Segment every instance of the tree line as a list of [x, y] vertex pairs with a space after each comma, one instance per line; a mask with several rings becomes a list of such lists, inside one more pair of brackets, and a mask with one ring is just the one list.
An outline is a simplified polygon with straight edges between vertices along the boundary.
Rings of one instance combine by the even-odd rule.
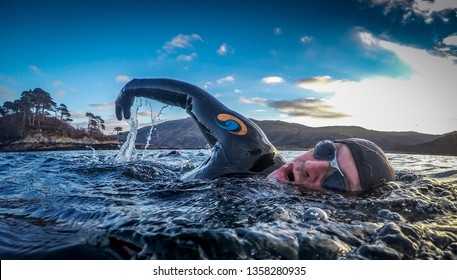
[[0, 108], [0, 142], [16, 141], [31, 135], [39, 133], [43, 135], [51, 136], [64, 136], [72, 138], [82, 138], [87, 136], [97, 139], [103, 139], [105, 137], [102, 131], [105, 130], [104, 119], [89, 112], [85, 116], [89, 118], [87, 129], [83, 128], [75, 128], [70, 124], [73, 120], [67, 106], [61, 102], [58, 106], [49, 93], [40, 88], [36, 88], [32, 90], [23, 91], [19, 99], [12, 101], [6, 101]]

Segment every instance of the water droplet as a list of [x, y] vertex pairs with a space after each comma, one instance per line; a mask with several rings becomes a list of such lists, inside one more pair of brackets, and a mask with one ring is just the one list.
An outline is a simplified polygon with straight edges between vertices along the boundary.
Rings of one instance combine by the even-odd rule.
[[323, 210], [319, 208], [315, 207], [310, 207], [312, 208], [308, 208], [304, 213], [304, 219], [307, 220], [320, 220], [324, 221], [328, 220], [328, 214]]

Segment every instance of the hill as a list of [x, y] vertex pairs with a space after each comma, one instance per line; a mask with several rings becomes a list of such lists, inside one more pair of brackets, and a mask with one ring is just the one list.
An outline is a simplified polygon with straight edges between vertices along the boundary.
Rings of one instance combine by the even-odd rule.
[[383, 132], [371, 130], [355, 126], [331, 126], [314, 128], [299, 124], [289, 123], [281, 121], [257, 121], [253, 120], [265, 133], [270, 140], [276, 147], [285, 149], [294, 148], [308, 148], [313, 146], [319, 141], [323, 139], [339, 139], [355, 137], [367, 139], [373, 141], [386, 150], [396, 150], [398, 146], [407, 146], [422, 143], [436, 139], [438, 135], [423, 134], [415, 132]]
[[425, 154], [446, 155], [450, 155], [457, 156], [457, 131], [454, 131], [436, 139], [432, 141], [424, 143], [409, 146], [401, 147], [399, 149], [406, 152], [413, 153]]
[[[315, 145], [319, 140], [326, 139], [338, 139], [354, 137], [358, 137], [368, 139], [376, 143], [385, 150], [392, 152], [419, 153], [447, 155], [456, 155], [457, 139], [457, 132], [444, 135], [437, 135], [425, 134], [414, 132], [385, 132], [370, 130], [361, 127], [353, 126], [332, 126], [315, 128], [299, 124], [280, 121], [261, 121], [253, 120], [265, 133], [271, 142], [279, 149], [307, 149]], [[166, 148], [203, 148], [207, 146], [206, 142], [196, 125], [190, 117], [185, 119], [164, 122], [159, 124], [154, 127], [150, 143], [151, 147]], [[147, 126], [138, 130], [137, 141], [138, 144], [145, 144], [149, 132], [151, 127]], [[118, 136], [124, 141], [128, 132], [124, 132]]]
[[[208, 145], [206, 141], [198, 128], [191, 118], [185, 118], [187, 119], [174, 120], [161, 123], [154, 127], [151, 135], [151, 139], [150, 143], [151, 147], [166, 148], [178, 148], [189, 149], [204, 148]], [[137, 144], [146, 144], [148, 135], [151, 128], [151, 126], [146, 126], [138, 130], [136, 141]], [[123, 132], [118, 135], [119, 140], [125, 141], [128, 132]]]

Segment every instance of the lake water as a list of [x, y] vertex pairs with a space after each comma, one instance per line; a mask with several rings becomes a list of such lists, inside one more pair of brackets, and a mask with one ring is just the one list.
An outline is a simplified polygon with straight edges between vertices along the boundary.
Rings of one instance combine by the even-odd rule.
[[[388, 155], [396, 170], [396, 181], [374, 191], [356, 197], [312, 192], [302, 193], [292, 186], [279, 184], [262, 177], [230, 178], [183, 183], [178, 180], [180, 174], [197, 166], [210, 154], [208, 150], [179, 151], [179, 155], [159, 150], [139, 151], [127, 161], [116, 160], [117, 151], [88, 151], [0, 153], [0, 259], [457, 259], [457, 157], [392, 154]], [[302, 152], [282, 151], [284, 157], [291, 159]]]

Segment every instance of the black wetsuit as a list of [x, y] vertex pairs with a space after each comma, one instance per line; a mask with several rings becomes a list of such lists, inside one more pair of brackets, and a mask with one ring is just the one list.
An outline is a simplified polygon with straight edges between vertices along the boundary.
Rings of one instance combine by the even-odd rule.
[[246, 174], [268, 174], [282, 166], [286, 162], [276, 149], [269, 141], [263, 131], [254, 123], [240, 114], [227, 108], [214, 97], [200, 88], [191, 84], [180, 81], [168, 79], [134, 79], [125, 85], [116, 100], [116, 116], [120, 121], [124, 115], [126, 119], [130, 118], [130, 109], [133, 104], [135, 97], [143, 97], [153, 99], [169, 105], [178, 106], [185, 109], [197, 124], [212, 149], [212, 154], [202, 165], [183, 175], [181, 179], [186, 182], [195, 179], [211, 179], [223, 176]]

